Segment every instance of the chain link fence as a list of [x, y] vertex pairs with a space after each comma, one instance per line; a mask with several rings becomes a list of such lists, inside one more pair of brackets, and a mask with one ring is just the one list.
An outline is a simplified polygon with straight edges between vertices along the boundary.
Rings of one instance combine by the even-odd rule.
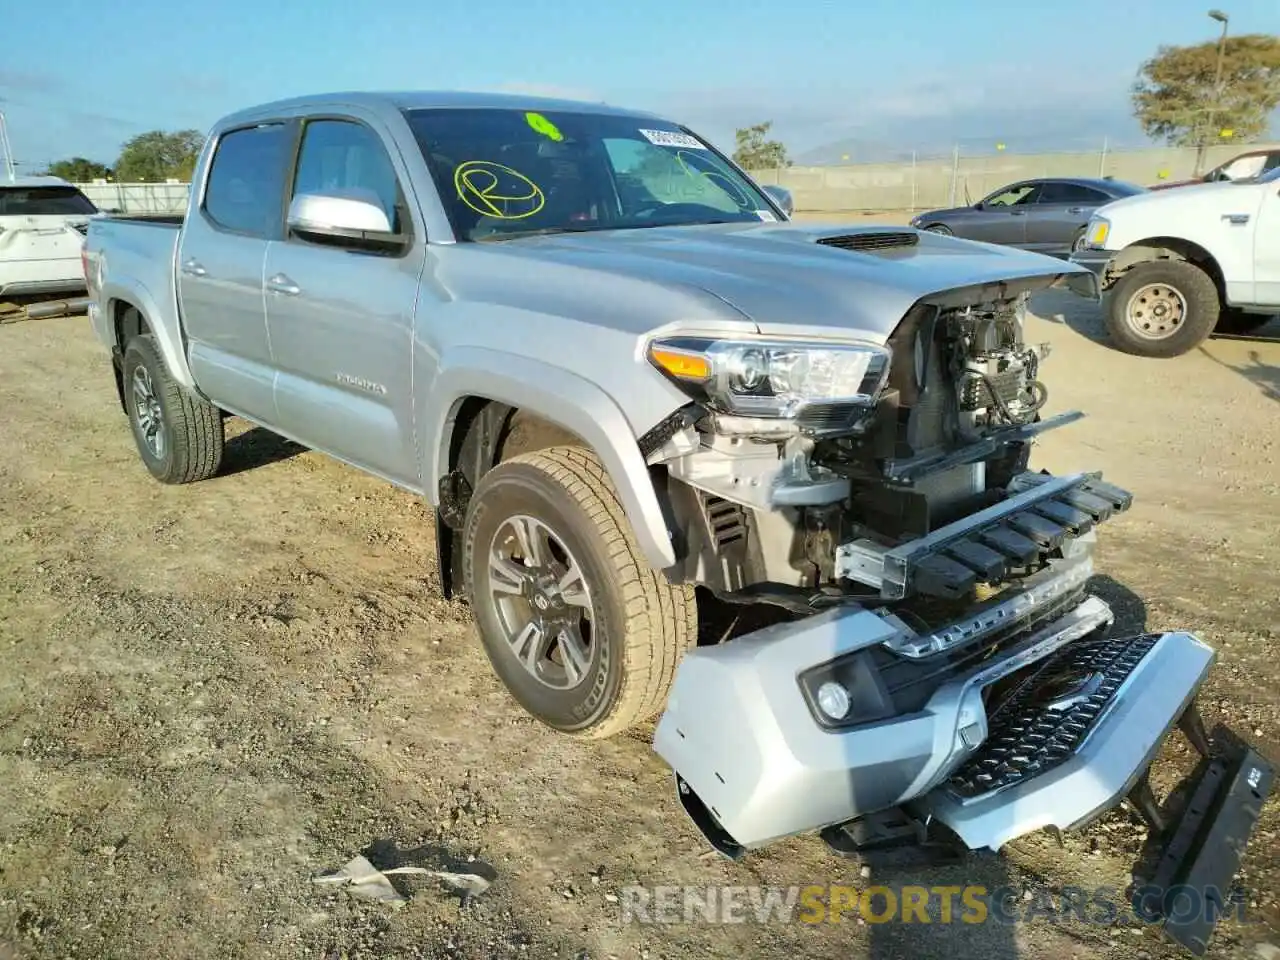
[[1200, 152], [1195, 148], [1157, 148], [1113, 152], [1104, 148], [1091, 152], [1016, 155], [1003, 153], [966, 157], [958, 150], [949, 156], [921, 156], [901, 162], [819, 166], [793, 166], [780, 169], [751, 171], [760, 184], [778, 184], [792, 191], [797, 211], [816, 213], [913, 211], [972, 204], [1000, 187], [1018, 180], [1041, 177], [1109, 177], [1145, 186], [1192, 178], [1198, 166], [1204, 172], [1247, 151], [1264, 148], [1261, 143], [1230, 146], [1211, 146]]

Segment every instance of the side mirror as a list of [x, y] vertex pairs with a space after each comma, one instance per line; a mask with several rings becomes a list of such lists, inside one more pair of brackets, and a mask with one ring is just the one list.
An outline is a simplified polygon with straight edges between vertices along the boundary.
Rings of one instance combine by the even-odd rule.
[[382, 205], [373, 194], [365, 191], [335, 191], [323, 193], [307, 193], [296, 195], [290, 203], [286, 223], [290, 230], [306, 238], [352, 241], [358, 244], [367, 243], [382, 246], [403, 244], [408, 237], [393, 232], [392, 225]]
[[794, 213], [794, 202], [792, 194], [787, 188], [777, 185], [767, 185], [762, 188], [785, 213], [789, 219]]

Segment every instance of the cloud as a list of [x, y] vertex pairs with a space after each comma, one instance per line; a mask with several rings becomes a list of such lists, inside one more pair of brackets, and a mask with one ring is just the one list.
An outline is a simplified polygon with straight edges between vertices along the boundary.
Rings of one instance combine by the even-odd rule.
[[600, 102], [604, 99], [598, 92], [584, 88], [560, 85], [552, 83], [517, 81], [507, 81], [496, 86], [495, 92], [560, 99]]
[[64, 89], [65, 85], [61, 77], [55, 74], [39, 73], [32, 73], [0, 68], [0, 88], [10, 88], [23, 91], [38, 93], [53, 93]]
[[166, 75], [165, 83], [181, 92], [197, 96], [220, 96], [230, 92], [230, 87], [225, 78], [216, 75], [178, 72]]
[[[802, 87], [708, 88], [648, 96], [634, 105], [649, 107], [685, 123], [722, 146], [732, 145], [734, 129], [768, 120], [774, 121], [772, 134], [785, 142], [797, 159], [834, 143], [847, 144], [854, 140], [888, 150], [930, 149], [964, 140], [983, 142], [1049, 140], [1101, 142], [1102, 136], [1137, 137], [1128, 101], [1129, 74], [1118, 72], [1073, 76], [1070, 84], [1063, 83], [1064, 70], [1055, 64], [1023, 65], [994, 64], [962, 76], [943, 70], [918, 70], [904, 83], [811, 89]], [[847, 148], [831, 158], [838, 161]]]

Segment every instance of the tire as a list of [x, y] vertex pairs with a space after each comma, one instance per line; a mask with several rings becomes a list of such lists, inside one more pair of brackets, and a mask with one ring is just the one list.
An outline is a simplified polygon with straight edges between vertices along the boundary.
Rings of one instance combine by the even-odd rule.
[[1220, 302], [1217, 287], [1210, 276], [1194, 264], [1176, 259], [1140, 263], [1124, 274], [1111, 290], [1105, 312], [1106, 324], [1112, 340], [1121, 349], [1131, 354], [1159, 358], [1171, 358], [1187, 353], [1206, 339], [1213, 331], [1219, 320]]
[[1273, 315], [1247, 313], [1234, 308], [1226, 308], [1221, 311], [1216, 327], [1217, 332], [1240, 335], [1250, 334], [1277, 318]]
[[[221, 414], [217, 408], [186, 390], [171, 378], [151, 336], [139, 335], [129, 341], [123, 357], [123, 387], [127, 414], [141, 459], [153, 477], [166, 484], [189, 483], [205, 479], [217, 473], [223, 459], [224, 435]], [[149, 432], [149, 426], [157, 423], [159, 428]]]
[[[496, 673], [519, 704], [539, 721], [561, 732], [598, 739], [614, 736], [654, 716], [664, 705], [679, 659], [698, 637], [694, 587], [672, 585], [643, 559], [607, 473], [595, 454], [578, 447], [559, 446], [524, 454], [499, 464], [482, 477], [470, 499], [464, 530], [463, 561], [466, 592], [483, 646]], [[583, 589], [540, 590], [518, 556], [528, 553], [520, 544], [537, 538], [544, 582], [564, 582], [571, 567], [580, 571]], [[546, 653], [534, 655], [544, 638], [565, 636], [560, 626], [569, 623], [568, 644], [558, 638]], [[538, 622], [544, 625], [534, 634], [526, 633]]]
[[1086, 231], [1087, 227], [1081, 227], [1075, 234], [1072, 240], [1070, 248], [1070, 253], [1078, 252], [1084, 248]]
[[945, 236], [953, 236], [954, 234], [950, 228], [944, 224], [937, 223], [929, 225], [923, 228], [927, 232], [931, 232]]

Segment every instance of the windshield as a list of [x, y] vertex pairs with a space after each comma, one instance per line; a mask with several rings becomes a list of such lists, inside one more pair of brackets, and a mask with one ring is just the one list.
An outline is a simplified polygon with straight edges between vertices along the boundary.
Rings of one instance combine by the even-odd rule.
[[536, 113], [502, 108], [468, 109], [406, 110], [407, 119], [426, 160], [457, 237], [465, 241], [498, 240], [533, 234], [768, 220], [778, 219], [768, 199], [705, 142], [672, 123], [644, 118], [573, 112]]
[[61, 216], [92, 215], [98, 212], [93, 203], [74, 187], [44, 186], [38, 187], [0, 187], [0, 216]]

